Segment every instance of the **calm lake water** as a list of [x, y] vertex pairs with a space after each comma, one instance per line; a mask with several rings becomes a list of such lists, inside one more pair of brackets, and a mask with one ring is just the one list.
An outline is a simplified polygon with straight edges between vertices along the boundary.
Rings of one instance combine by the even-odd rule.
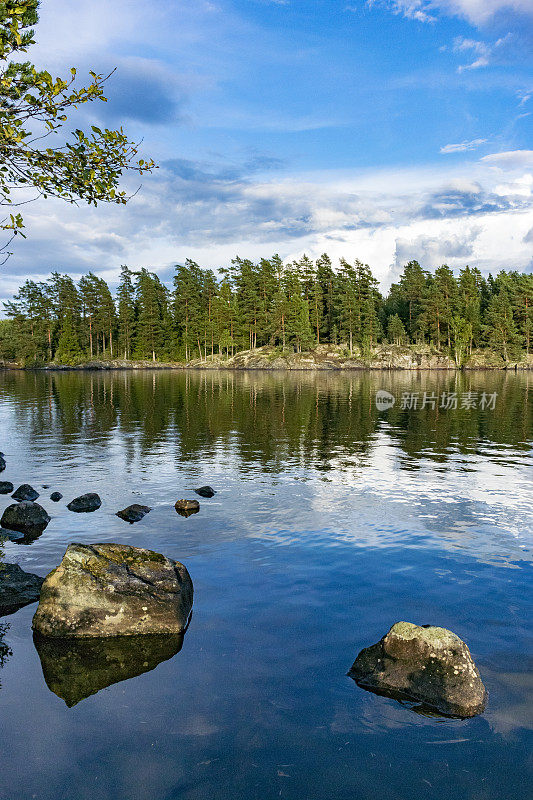
[[[457, 376], [444, 373], [301, 374], [161, 372], [53, 373], [0, 373], [0, 446], [9, 464], [1, 479], [34, 484], [53, 521], [33, 544], [5, 543], [5, 559], [43, 576], [58, 564], [69, 542], [122, 542], [155, 550], [186, 563], [195, 587], [193, 620], [182, 642], [111, 645], [105, 652], [75, 647], [37, 651], [30, 631], [35, 604], [2, 619], [5, 652], [0, 671], [1, 800], [247, 800], [502, 800], [531, 796], [533, 769], [533, 648], [531, 639], [533, 571], [533, 374], [484, 373]], [[469, 721], [422, 716], [408, 705], [361, 690], [346, 674], [360, 649], [377, 641], [398, 620], [449, 627], [468, 643], [490, 694], [486, 713]], [[458, 409], [402, 409], [401, 393], [458, 393]], [[218, 491], [193, 517], [182, 518], [172, 504], [207, 482]], [[73, 514], [64, 505], [86, 491], [97, 491], [104, 502], [95, 514]], [[154, 507], [141, 522], [130, 526], [113, 514], [134, 501]], [[376, 411], [374, 394], [381, 388], [393, 393], [397, 403], [388, 411]], [[497, 394], [494, 408], [480, 409], [482, 393]], [[64, 493], [57, 505], [47, 500], [53, 489]], [[0, 512], [13, 501], [0, 497]]]

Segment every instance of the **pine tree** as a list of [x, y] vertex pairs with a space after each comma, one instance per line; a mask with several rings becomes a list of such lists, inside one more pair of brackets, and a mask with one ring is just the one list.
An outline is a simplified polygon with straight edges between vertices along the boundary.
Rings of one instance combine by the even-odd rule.
[[[53, 272], [48, 282], [52, 312], [55, 322], [55, 337], [57, 337], [57, 350], [53, 358], [61, 360], [63, 352], [66, 358], [78, 358], [82, 353], [81, 335], [82, 323], [81, 315], [82, 301], [78, 290], [70, 276]], [[60, 346], [63, 340], [63, 347]]]
[[470, 324], [471, 328], [471, 337], [469, 343], [469, 352], [472, 352], [473, 343], [478, 341], [481, 329], [481, 291], [482, 279], [480, 271], [467, 266], [459, 272], [458, 314]]
[[313, 340], [313, 336], [309, 320], [309, 310], [308, 303], [303, 294], [302, 286], [297, 273], [290, 269], [286, 271], [285, 280], [285, 290], [287, 298], [287, 313], [285, 326], [286, 340], [294, 346], [297, 353], [312, 346]]
[[87, 275], [82, 277], [79, 282], [79, 290], [82, 306], [82, 318], [85, 330], [84, 337], [88, 335], [89, 349], [89, 354], [91, 358], [98, 353], [98, 346], [96, 320], [98, 316], [99, 300], [99, 279], [91, 272]]
[[525, 344], [526, 354], [529, 355], [531, 350], [531, 343], [533, 328], [533, 275], [513, 272], [508, 275], [510, 282], [509, 290], [514, 318], [516, 322], [517, 330]]
[[399, 346], [405, 343], [407, 337], [405, 328], [398, 314], [395, 314], [389, 318], [387, 328], [388, 338], [390, 342]]
[[356, 269], [343, 259], [340, 260], [340, 269], [336, 285], [336, 298], [339, 322], [339, 330], [340, 336], [348, 341], [349, 351], [353, 353], [354, 342], [360, 338], [360, 331], [361, 311], [358, 282]]
[[117, 291], [118, 311], [118, 345], [122, 353], [125, 360], [130, 359], [132, 355], [133, 345], [135, 337], [136, 319], [135, 306], [135, 291], [133, 283], [133, 274], [126, 265], [122, 265], [120, 279]]
[[488, 307], [486, 315], [485, 335], [489, 346], [502, 354], [505, 361], [509, 360], [511, 356], [516, 356], [520, 345], [520, 337], [517, 333], [513, 318], [512, 309], [507, 288], [503, 285], [499, 292], [493, 295]]
[[316, 260], [316, 275], [320, 290], [320, 295], [322, 300], [321, 325], [320, 331], [323, 341], [336, 343], [336, 331], [334, 338], [333, 334], [336, 323], [335, 294], [335, 285], [336, 277], [332, 267], [331, 260], [327, 254], [323, 254]]
[[168, 303], [167, 290], [163, 286], [156, 275], [143, 268], [137, 275], [135, 291], [136, 295], [136, 304], [138, 308], [136, 346], [136, 355], [140, 358], [150, 358], [155, 362], [158, 354], [163, 356], [168, 350], [168, 325], [169, 321], [167, 303]]
[[70, 365], [74, 364], [82, 355], [77, 331], [77, 327], [72, 309], [68, 308], [65, 313], [62, 319], [61, 328], [56, 356], [56, 360], [60, 363]]
[[419, 317], [423, 310], [423, 300], [425, 292], [427, 277], [427, 272], [423, 270], [417, 261], [410, 261], [405, 267], [399, 282], [398, 287], [400, 291], [400, 295], [406, 308], [406, 319], [403, 319], [405, 325], [410, 336], [413, 341], [422, 336], [423, 336], [425, 326], [423, 322], [420, 324]]

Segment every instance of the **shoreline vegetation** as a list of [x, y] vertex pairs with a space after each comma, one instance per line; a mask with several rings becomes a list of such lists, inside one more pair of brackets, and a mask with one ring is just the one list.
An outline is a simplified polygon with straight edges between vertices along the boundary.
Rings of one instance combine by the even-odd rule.
[[58, 362], [48, 362], [28, 364], [0, 360], [0, 369], [8, 370], [45, 371], [174, 370], [283, 371], [315, 371], [396, 370], [400, 371], [435, 370], [453, 371], [464, 370], [533, 370], [533, 354], [516, 361], [505, 361], [497, 352], [487, 349], [473, 350], [463, 364], [458, 365], [450, 355], [428, 346], [404, 345], [377, 345], [370, 352], [364, 353], [356, 349], [351, 354], [346, 347], [326, 344], [318, 346], [311, 350], [298, 353], [267, 346], [239, 352], [233, 356], [208, 355], [205, 359], [193, 359], [189, 362], [111, 359], [82, 360], [78, 363], [65, 364]]
[[0, 363], [27, 368], [180, 368], [317, 370], [328, 369], [530, 369], [533, 365], [533, 275], [509, 271], [485, 278], [478, 269], [466, 266], [456, 274], [445, 264], [430, 272], [411, 260], [384, 296], [369, 266], [357, 260], [352, 264], [342, 259], [336, 266], [325, 253], [314, 261], [306, 256], [287, 264], [277, 255], [254, 262], [236, 257], [228, 268], [220, 268], [218, 275], [189, 260], [175, 266], [171, 289], [156, 274], [144, 268], [134, 271], [123, 265], [114, 295], [105, 280], [90, 272], [75, 282], [70, 275], [54, 272], [47, 281], [26, 280], [12, 299], [4, 304], [7, 318], [0, 320]]

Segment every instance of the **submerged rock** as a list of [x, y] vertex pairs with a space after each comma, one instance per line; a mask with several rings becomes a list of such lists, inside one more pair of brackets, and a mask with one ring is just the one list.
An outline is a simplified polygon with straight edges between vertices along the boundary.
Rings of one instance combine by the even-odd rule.
[[379, 642], [361, 651], [357, 657], [348, 674], [363, 688], [398, 699], [419, 701], [423, 706], [449, 716], [471, 717], [482, 712], [485, 708], [487, 693], [466, 644], [455, 634], [444, 628], [432, 626], [419, 626], [405, 622], [397, 622]]
[[0, 454], [0, 472], [4, 471], [6, 468], [6, 462], [3, 456], [3, 454]]
[[151, 507], [138, 504], [133, 504], [116, 513], [116, 516], [132, 524], [135, 522], [140, 521], [145, 515], [151, 511]]
[[34, 574], [26, 572], [17, 564], [0, 563], [0, 615], [5, 615], [10, 614], [30, 603], [35, 602], [39, 599], [41, 586], [44, 579]]
[[36, 503], [29, 501], [21, 501], [21, 502], [10, 505], [4, 511], [0, 521], [0, 526], [15, 531], [31, 536], [38, 536], [46, 527], [51, 519], [43, 507]]
[[191, 515], [199, 512], [200, 506], [199, 501], [194, 500], [179, 499], [175, 504], [175, 509], [177, 513], [183, 516], [187, 517]]
[[217, 493], [209, 486], [203, 486], [194, 490], [196, 494], [197, 494], [205, 498], [211, 498]]
[[50, 495], [50, 499], [54, 502], [57, 502], [61, 500], [64, 496], [60, 493], [61, 492], [55, 491]]
[[12, 496], [14, 500], [21, 501], [34, 501], [39, 497], [39, 493], [29, 484], [22, 484], [13, 492]]
[[13, 492], [14, 488], [13, 484], [11, 482], [7, 481], [0, 481], [0, 494], [10, 494]]
[[97, 493], [87, 493], [78, 497], [77, 497], [67, 504], [68, 509], [74, 512], [91, 512], [97, 510], [101, 505], [101, 499]]
[[111, 685], [137, 676], [152, 670], [162, 662], [170, 659], [182, 649], [184, 634], [164, 634], [166, 635], [122, 636], [98, 638], [56, 639], [34, 635], [34, 642], [41, 661], [44, 679], [49, 689], [64, 701], [69, 708], [86, 698]]
[[186, 628], [193, 602], [193, 585], [188, 572], [184, 565], [152, 551], [119, 544], [70, 544], [60, 565], [47, 576], [42, 587], [39, 606], [33, 620], [33, 629], [41, 635], [55, 637], [89, 637], [130, 636], [140, 634], [182, 633]]

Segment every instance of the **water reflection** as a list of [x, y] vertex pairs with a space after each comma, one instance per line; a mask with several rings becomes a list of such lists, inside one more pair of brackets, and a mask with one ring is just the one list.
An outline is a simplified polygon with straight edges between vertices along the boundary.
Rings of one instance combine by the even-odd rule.
[[[0, 623], [0, 669], [4, 667], [8, 659], [12, 655], [12, 651], [11, 649], [4, 640], [4, 636], [5, 636], [10, 627], [8, 623]], [[0, 681], [0, 689], [2, 685]]]
[[40, 658], [45, 681], [49, 689], [64, 701], [69, 708], [86, 698], [113, 684], [124, 681], [155, 669], [159, 664], [172, 658], [182, 649], [184, 634], [156, 635], [114, 637], [83, 639], [51, 639], [34, 635], [34, 643]]
[[[506, 449], [511, 447], [510, 458], [529, 451], [533, 433], [532, 375], [501, 372], [483, 373], [411, 372], [300, 373], [288, 376], [282, 373], [178, 372], [145, 372], [138, 374], [123, 372], [81, 373], [44, 373], [4, 372], [0, 395], [13, 403], [13, 414], [34, 436], [32, 446], [37, 450], [46, 444], [38, 439], [44, 430], [66, 446], [62, 459], [73, 459], [76, 443], [90, 440], [95, 449], [101, 451], [112, 443], [120, 443], [130, 460], [159, 449], [181, 461], [192, 461], [217, 449], [234, 454], [243, 467], [253, 459], [269, 471], [277, 471], [291, 464], [314, 467], [326, 472], [346, 459], [364, 466], [384, 423], [393, 443], [403, 453], [399, 468], [421, 471], [425, 459], [445, 465], [453, 455], [475, 455], [506, 463]], [[435, 394], [497, 393], [496, 409], [468, 408], [441, 410], [438, 403], [435, 408], [402, 409], [401, 398], [403, 392]], [[375, 394], [380, 388], [390, 392], [398, 399], [394, 407], [383, 413], [375, 408]]]

